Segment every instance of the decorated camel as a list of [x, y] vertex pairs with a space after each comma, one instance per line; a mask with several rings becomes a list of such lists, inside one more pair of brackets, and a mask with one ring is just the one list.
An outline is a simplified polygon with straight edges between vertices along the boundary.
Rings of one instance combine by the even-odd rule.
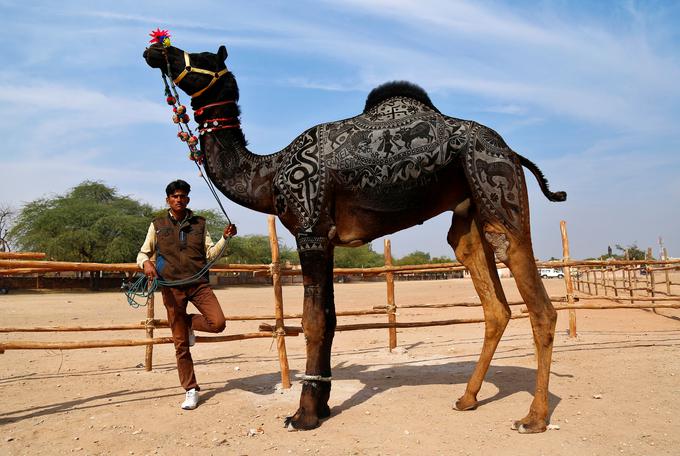
[[331, 413], [328, 403], [331, 389], [331, 349], [336, 322], [333, 288], [333, 258], [335, 246], [359, 246], [375, 239], [420, 223], [446, 211], [452, 211], [452, 224], [446, 236], [458, 259], [468, 268], [484, 309], [485, 335], [481, 354], [463, 395], [454, 404], [456, 410], [476, 409], [477, 395], [499, 341], [511, 316], [498, 274], [494, 257], [508, 265], [529, 311], [537, 354], [537, 373], [534, 398], [527, 415], [512, 426], [523, 434], [545, 431], [548, 417], [548, 388], [556, 314], [538, 275], [531, 243], [528, 200], [523, 166], [532, 172], [545, 196], [552, 201], [565, 201], [565, 192], [551, 192], [541, 171], [532, 162], [511, 150], [496, 132], [473, 121], [457, 119], [441, 114], [421, 88], [406, 82], [386, 83], [369, 93], [363, 112], [355, 117], [313, 126], [299, 135], [283, 150], [266, 156], [249, 152], [239, 121], [239, 91], [233, 74], [226, 69], [227, 49], [222, 45], [217, 52], [188, 53], [176, 47], [153, 44], [143, 54], [149, 66], [159, 68], [192, 98], [195, 119], [199, 126], [200, 145], [207, 175], [217, 188], [235, 203], [263, 213], [274, 214], [295, 237], [303, 274], [304, 292], [303, 323], [307, 357], [299, 408], [284, 424], [291, 429], [312, 429]]

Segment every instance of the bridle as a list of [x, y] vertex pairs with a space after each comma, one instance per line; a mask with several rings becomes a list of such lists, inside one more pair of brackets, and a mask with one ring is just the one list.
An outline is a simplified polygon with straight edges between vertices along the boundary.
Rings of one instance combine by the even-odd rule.
[[[185, 64], [185, 67], [177, 77], [173, 79], [167, 47], [163, 46], [162, 50], [166, 63], [167, 67], [166, 71], [172, 82], [170, 88], [163, 73], [162, 75], [166, 88], [166, 95], [171, 96], [167, 99], [172, 101], [171, 105], [180, 99], [175, 87], [191, 72], [209, 75], [213, 76], [206, 87], [190, 95], [193, 98], [199, 96], [211, 87], [223, 76], [229, 72], [225, 64], [225, 68], [216, 72], [191, 66], [190, 56], [186, 51], [182, 51]], [[231, 104], [235, 104], [235, 100], [228, 100], [209, 104], [196, 109], [194, 116], [195, 120], [199, 123], [198, 131], [200, 136], [218, 130], [240, 128], [240, 123], [238, 117], [218, 117], [205, 120], [199, 122], [198, 117], [203, 115], [205, 109]], [[191, 153], [190, 155], [191, 159], [200, 162], [202, 161], [202, 156], [196, 147], [197, 140], [187, 125], [188, 135], [181, 132], [178, 135], [182, 141], [188, 141]], [[176, 115], [172, 118], [182, 129], [181, 124], [188, 124], [190, 118], [185, 113], [185, 108], [181, 105], [175, 109], [176, 114], [178, 108], [182, 110]], [[171, 88], [174, 93], [174, 97], [172, 97]]]
[[[177, 77], [173, 79], [173, 84], [178, 84], [182, 81], [184, 77], [190, 73], [197, 73], [212, 76], [212, 78], [206, 87], [190, 95], [192, 98], [200, 96], [202, 94], [211, 87], [223, 76], [228, 73], [228, 69], [226, 67], [223, 69], [216, 72], [214, 71], [193, 67], [191, 65], [189, 54], [183, 50], [185, 66], [181, 73]], [[163, 52], [168, 62], [168, 75], [171, 77], [169, 61], [166, 49], [163, 47]]]

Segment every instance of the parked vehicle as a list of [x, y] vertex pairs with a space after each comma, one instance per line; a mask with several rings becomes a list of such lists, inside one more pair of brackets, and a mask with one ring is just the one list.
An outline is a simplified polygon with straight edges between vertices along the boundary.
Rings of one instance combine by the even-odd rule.
[[560, 278], [560, 279], [564, 278], [564, 274], [562, 270], [560, 270], [553, 268], [542, 268], [538, 271], [541, 278]]

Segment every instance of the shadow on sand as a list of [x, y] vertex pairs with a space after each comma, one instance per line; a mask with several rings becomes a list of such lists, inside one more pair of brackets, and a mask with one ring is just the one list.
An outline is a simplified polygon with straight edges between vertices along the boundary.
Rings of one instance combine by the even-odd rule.
[[[391, 389], [407, 386], [439, 385], [451, 391], [451, 403], [464, 392], [465, 385], [477, 362], [467, 359], [476, 356], [467, 354], [458, 356], [445, 356], [432, 360], [395, 358], [388, 363], [370, 362], [363, 364], [340, 362], [333, 367], [333, 377], [335, 381], [358, 380], [363, 386], [343, 402], [335, 405], [331, 394], [331, 419], [341, 413], [365, 402], [375, 396]], [[94, 396], [0, 412], [0, 425], [28, 419], [62, 413], [71, 410], [82, 410], [113, 407], [122, 404], [157, 400], [163, 398], [179, 398], [178, 387], [168, 387], [114, 391]], [[484, 382], [495, 386], [497, 391], [494, 395], [480, 400], [478, 405], [483, 406], [519, 392], [527, 392], [533, 396], [536, 372], [534, 367], [500, 366], [492, 364]], [[261, 395], [272, 395], [275, 390], [274, 386], [280, 382], [280, 372], [274, 371], [229, 380], [225, 383], [220, 382], [202, 383], [201, 404], [225, 392], [238, 390]], [[676, 331], [662, 331], [658, 334], [648, 334], [632, 340], [601, 341], [568, 346], [556, 346], [556, 352], [577, 352], [583, 350], [620, 350], [630, 348], [669, 346], [679, 346], [680, 340]], [[20, 388], [24, 382], [58, 378], [65, 380], [86, 376], [106, 375], [139, 370], [138, 368], [90, 370], [57, 374], [32, 374], [3, 378], [0, 384], [3, 388]], [[530, 350], [507, 347], [496, 352], [495, 360], [520, 359], [534, 356]], [[251, 359], [241, 353], [197, 362], [196, 364], [224, 365], [247, 362]], [[561, 400], [559, 396], [549, 394], [550, 416]], [[175, 366], [171, 363], [156, 366], [154, 370], [174, 370]], [[561, 377], [574, 377], [555, 370], [554, 366], [550, 376]], [[375, 347], [351, 352], [355, 354], [375, 352]], [[291, 371], [292, 379], [297, 372]]]

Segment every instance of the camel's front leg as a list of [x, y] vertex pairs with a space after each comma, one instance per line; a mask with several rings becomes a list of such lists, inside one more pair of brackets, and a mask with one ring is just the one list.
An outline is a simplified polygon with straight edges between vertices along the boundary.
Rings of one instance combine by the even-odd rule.
[[330, 416], [328, 402], [331, 386], [330, 354], [336, 323], [333, 289], [333, 247], [329, 245], [326, 238], [298, 235], [297, 242], [303, 275], [304, 293], [304, 302], [302, 323], [306, 342], [307, 360], [299, 407], [294, 416], [286, 418], [285, 425], [290, 429], [311, 429], [319, 426], [319, 420]]

